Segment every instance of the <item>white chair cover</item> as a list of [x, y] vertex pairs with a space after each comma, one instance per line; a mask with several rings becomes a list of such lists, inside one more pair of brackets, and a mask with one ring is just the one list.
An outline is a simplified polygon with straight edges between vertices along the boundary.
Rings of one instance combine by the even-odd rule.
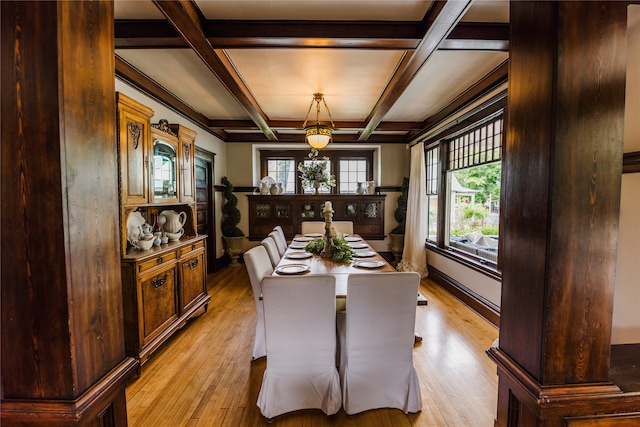
[[341, 395], [339, 374], [336, 368], [335, 277], [331, 275], [315, 275], [311, 276], [269, 277], [264, 279], [263, 286], [267, 351], [267, 364], [257, 402], [262, 414], [269, 419], [281, 414], [302, 409], [320, 408], [326, 415], [333, 415], [341, 408]]
[[276, 232], [278, 236], [278, 240], [280, 240], [280, 243], [284, 245], [285, 249], [288, 245], [287, 242], [286, 237], [283, 230], [281, 226], [277, 225], [279, 226], [275, 226], [273, 230], [274, 231]]
[[343, 405], [347, 414], [353, 414], [376, 408], [396, 408], [408, 413], [418, 412], [422, 407], [419, 380], [413, 364], [413, 353], [416, 306], [420, 277], [417, 272], [399, 272], [401, 273], [349, 274], [347, 291], [346, 312], [339, 312], [338, 325], [341, 352], [340, 363], [340, 372], [343, 394]]
[[246, 265], [252, 288], [253, 295], [257, 313], [257, 317], [252, 356], [253, 360], [266, 355], [264, 320], [263, 302], [260, 298], [262, 294], [262, 280], [273, 273], [273, 268], [268, 254], [266, 250], [263, 246], [257, 246], [244, 253], [243, 258]]
[[[325, 234], [325, 222], [321, 221], [303, 221], [301, 224], [301, 230], [302, 234], [317, 233]], [[332, 225], [336, 231], [345, 234], [353, 234], [353, 221], [332, 221]]]
[[261, 245], [264, 246], [268, 254], [273, 268], [275, 268], [280, 261], [281, 257], [278, 250], [276, 242], [271, 235], [261, 241]]
[[286, 251], [288, 249], [287, 248], [286, 244], [283, 245], [281, 240], [279, 239], [277, 231], [273, 231], [268, 234], [268, 237], [272, 238], [276, 243], [278, 250], [279, 255], [282, 257]]

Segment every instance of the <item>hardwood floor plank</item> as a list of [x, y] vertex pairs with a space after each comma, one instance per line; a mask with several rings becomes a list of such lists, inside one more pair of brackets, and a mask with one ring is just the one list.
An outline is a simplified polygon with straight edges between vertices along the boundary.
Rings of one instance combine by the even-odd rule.
[[[256, 313], [248, 277], [245, 267], [226, 268], [208, 278], [211, 300], [207, 313], [203, 310], [151, 357], [143, 367], [141, 376], [126, 388], [129, 427], [181, 426], [198, 427], [240, 427], [269, 425], [260, 413], [256, 403], [266, 363], [265, 357], [251, 362], [251, 355]], [[472, 310], [426, 278], [422, 281], [420, 291], [428, 300], [428, 305], [417, 307], [416, 333], [423, 337], [423, 342], [414, 348], [414, 361], [421, 383], [423, 409], [419, 414], [406, 414], [396, 409], [377, 409], [350, 417], [342, 410], [331, 419], [317, 409], [301, 411], [276, 417], [273, 425], [299, 427], [345, 426], [350, 427], [381, 426], [446, 427], [493, 426], [497, 399], [497, 384], [496, 367], [484, 353], [498, 336], [498, 330]]]

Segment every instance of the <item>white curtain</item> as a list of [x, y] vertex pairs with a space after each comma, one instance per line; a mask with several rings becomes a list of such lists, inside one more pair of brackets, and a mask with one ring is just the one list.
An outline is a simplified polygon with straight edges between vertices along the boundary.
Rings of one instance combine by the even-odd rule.
[[426, 168], [424, 158], [424, 154], [423, 143], [417, 143], [411, 147], [410, 176], [408, 195], [407, 211], [405, 235], [403, 254], [401, 262], [397, 266], [397, 271], [414, 271], [419, 273], [423, 277], [428, 277], [425, 242], [427, 237], [427, 210], [426, 187]]

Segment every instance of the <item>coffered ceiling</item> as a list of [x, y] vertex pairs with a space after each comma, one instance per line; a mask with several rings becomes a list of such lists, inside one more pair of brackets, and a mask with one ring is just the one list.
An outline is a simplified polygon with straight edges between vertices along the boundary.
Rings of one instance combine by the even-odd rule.
[[[376, 142], [403, 143], [409, 142], [477, 96], [500, 90], [506, 83], [508, 50], [508, 0], [461, 0], [439, 1], [402, 0], [161, 0], [115, 0], [116, 75], [206, 128], [226, 142], [301, 142], [305, 136], [302, 126], [314, 93], [323, 92], [335, 124], [334, 143]], [[329, 121], [326, 111], [322, 108], [321, 121]]]

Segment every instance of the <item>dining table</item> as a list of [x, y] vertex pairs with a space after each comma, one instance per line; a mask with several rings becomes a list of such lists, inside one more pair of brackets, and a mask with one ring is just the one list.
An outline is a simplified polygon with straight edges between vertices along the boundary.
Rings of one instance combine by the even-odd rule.
[[[310, 275], [327, 274], [334, 275], [336, 279], [336, 296], [338, 306], [342, 306], [347, 295], [347, 283], [349, 274], [373, 274], [395, 272], [397, 271], [389, 262], [376, 251], [359, 235], [346, 235], [345, 238], [352, 250], [353, 258], [351, 262], [345, 263], [337, 262], [306, 251], [305, 247], [309, 241], [323, 236], [319, 234], [311, 233], [306, 235], [298, 234], [293, 238], [286, 251], [272, 273], [273, 276], [290, 275]], [[426, 305], [427, 301], [420, 293], [417, 299], [417, 305]]]

